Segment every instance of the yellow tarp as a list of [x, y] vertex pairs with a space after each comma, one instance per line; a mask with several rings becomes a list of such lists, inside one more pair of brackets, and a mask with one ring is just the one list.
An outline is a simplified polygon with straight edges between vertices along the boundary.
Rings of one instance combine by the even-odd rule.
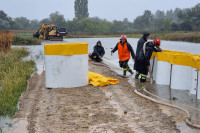
[[199, 69], [200, 71], [200, 55], [196, 55], [185, 52], [174, 51], [168, 50], [164, 50], [164, 52], [153, 52], [151, 59], [154, 59], [152, 58], [157, 57], [157, 61], [166, 61], [172, 63], [170, 64], [182, 65], [187, 66], [191, 66], [193, 68]]
[[44, 51], [45, 55], [75, 55], [88, 54], [88, 43], [65, 43], [61, 44], [45, 44], [44, 47]]
[[111, 78], [109, 77], [107, 78], [102, 75], [92, 72], [89, 72], [89, 84], [96, 86], [105, 86], [110, 84], [115, 85], [113, 84], [118, 84], [119, 82], [119, 80], [117, 79]]

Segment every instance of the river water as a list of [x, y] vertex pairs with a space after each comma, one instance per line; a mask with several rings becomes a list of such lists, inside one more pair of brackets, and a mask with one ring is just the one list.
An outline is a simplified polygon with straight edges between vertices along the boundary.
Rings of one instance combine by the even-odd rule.
[[[90, 54], [93, 50], [93, 48], [97, 41], [101, 41], [106, 53], [105, 56], [107, 58], [103, 58], [104, 62], [109, 65], [112, 69], [116, 71], [117, 73], [122, 74], [122, 71], [118, 64], [118, 56], [117, 52], [112, 56], [110, 55], [112, 48], [114, 48], [119, 40], [119, 38], [73, 38], [71, 39], [64, 39], [63, 42], [57, 41], [44, 41], [41, 45], [29, 46], [25, 46], [31, 52], [29, 57], [25, 58], [25, 60], [33, 60], [36, 62], [36, 66], [39, 74], [45, 69], [44, 64], [44, 44], [48, 44], [69, 43], [82, 42], [86, 42], [90, 45], [88, 45], [88, 50]], [[187, 94], [190, 92], [186, 91], [180, 91], [172, 90], [174, 91], [173, 95], [176, 99], [177, 100], [172, 102], [174, 103], [187, 105], [188, 110], [192, 111], [193, 115], [199, 117], [196, 117], [194, 121], [195, 121], [199, 124], [200, 105], [200, 101], [195, 99], [195, 96]], [[167, 41], [162, 41], [161, 39], [161, 48], [169, 50], [171, 50], [187, 52], [194, 54], [200, 54], [200, 43], [195, 43]], [[159, 97], [163, 97], [168, 100], [171, 95], [168, 91], [169, 86], [158, 85], [154, 84], [153, 86], [147, 85], [147, 89], [152, 93], [161, 96]], [[8, 132], [13, 131], [13, 127], [16, 127], [17, 123], [13, 125], [13, 123], [8, 117], [5, 118], [0, 118], [0, 128], [2, 128], [4, 132]], [[192, 133], [196, 133], [200, 132], [196, 129], [191, 128], [185, 125], [186, 124], [182, 121], [177, 121], [176, 120], [178, 128], [182, 131], [180, 132], [186, 133], [190, 132]], [[128, 42], [130, 43], [134, 50], [135, 53], [137, 45], [138, 38], [128, 38]], [[173, 111], [166, 107], [160, 107], [163, 111], [165, 113], [168, 115], [172, 115], [173, 117]], [[129, 80], [131, 84], [135, 87], [139, 87], [140, 86], [134, 79], [131, 75]], [[133, 68], [134, 63], [130, 59], [129, 63], [129, 67]], [[27, 122], [23, 120], [24, 121], [20, 123], [26, 123], [23, 125], [27, 126]], [[159, 93], [162, 92], [164, 93]]]

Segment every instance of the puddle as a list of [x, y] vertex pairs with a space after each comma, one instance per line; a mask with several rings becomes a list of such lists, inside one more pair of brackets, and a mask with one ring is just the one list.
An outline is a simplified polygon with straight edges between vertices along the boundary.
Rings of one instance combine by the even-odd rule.
[[[159, 85], [154, 84], [152, 85], [147, 85], [147, 90], [153, 94], [158, 95], [156, 96], [163, 97], [161, 98], [159, 98], [159, 101], [161, 101], [169, 103], [175, 105], [184, 109], [190, 113], [192, 120], [193, 123], [198, 124], [200, 125], [200, 100], [197, 100], [195, 95], [193, 95], [189, 94], [189, 91], [177, 90], [171, 90], [170, 91], [169, 86]], [[164, 98], [165, 99], [161, 99], [163, 98]]]
[[28, 48], [30, 52], [30, 55], [24, 59], [27, 60], [34, 60], [36, 64], [37, 72], [39, 74], [40, 74], [44, 71], [42, 70], [45, 70], [44, 59], [44, 50], [43, 45], [39, 45], [34, 46], [26, 46], [26, 48]]
[[8, 117], [0, 117], [0, 133], [28, 133], [27, 127], [28, 123], [27, 119], [11, 119]]
[[167, 107], [162, 105], [159, 105], [159, 107], [162, 111], [163, 113], [169, 116], [173, 116], [174, 120], [176, 123], [177, 128], [182, 132], [180, 133], [200, 133], [200, 130], [199, 130], [195, 128], [193, 128], [189, 126], [187, 126], [184, 120], [184, 119], [186, 116], [183, 112], [176, 110], [172, 108]]

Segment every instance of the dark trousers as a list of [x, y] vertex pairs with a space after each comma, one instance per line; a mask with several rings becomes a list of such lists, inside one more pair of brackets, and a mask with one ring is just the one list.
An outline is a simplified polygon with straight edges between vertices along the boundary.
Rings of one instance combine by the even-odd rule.
[[130, 67], [128, 65], [129, 60], [124, 60], [126, 61], [119, 61], [119, 65], [122, 69], [123, 68], [124, 71], [129, 71], [130, 69]]
[[146, 61], [138, 61], [138, 72], [143, 75], [147, 75], [148, 73], [148, 67], [145, 62]]
[[136, 55], [134, 66], [134, 71], [135, 69], [137, 73], [139, 70], [139, 64], [138, 57]]
[[103, 60], [100, 58], [99, 57], [96, 53], [91, 53], [93, 54], [88, 56], [95, 62], [101, 62]]

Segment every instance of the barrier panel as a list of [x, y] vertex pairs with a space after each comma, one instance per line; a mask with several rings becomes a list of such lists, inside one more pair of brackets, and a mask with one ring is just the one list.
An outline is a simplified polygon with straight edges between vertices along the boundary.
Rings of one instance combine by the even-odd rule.
[[[200, 99], [200, 71], [198, 72], [198, 76], [197, 76], [198, 78], [197, 78], [197, 98]], [[200, 69], [199, 69], [200, 70]]]
[[[196, 94], [199, 100], [200, 98], [200, 88], [198, 84], [199, 84], [200, 80], [199, 74], [200, 66], [200, 55], [196, 55], [185, 52], [181, 52], [168, 50], [164, 50], [164, 52], [161, 52], [153, 53], [151, 59], [151, 66], [153, 68], [154, 80], [155, 80], [157, 84], [168, 85], [170, 85], [170, 88], [174, 89], [183, 90], [189, 90], [191, 94]], [[153, 67], [153, 60], [154, 58], [154, 65], [156, 60], [156, 66]]]
[[64, 44], [48, 44], [44, 45], [45, 58], [46, 82], [46, 87], [49, 88], [66, 88], [83, 86], [88, 85], [88, 43], [66, 43]]

